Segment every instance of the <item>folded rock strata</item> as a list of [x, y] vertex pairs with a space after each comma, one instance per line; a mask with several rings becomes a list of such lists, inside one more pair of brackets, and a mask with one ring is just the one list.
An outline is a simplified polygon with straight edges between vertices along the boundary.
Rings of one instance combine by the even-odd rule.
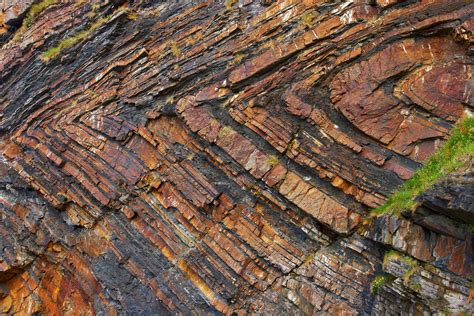
[[[472, 171], [441, 181], [419, 198], [420, 206], [414, 213], [367, 218], [371, 209], [380, 205], [446, 140], [453, 125], [473, 107], [472, 54], [474, 22], [474, 4], [468, 0], [404, 1], [400, 0], [146, 1], [52, 1], [32, 17], [32, 1], [0, 1], [0, 151], [3, 157], [0, 163], [0, 313], [9, 314], [245, 314], [411, 314], [473, 311], [472, 267], [473, 217]], [[371, 292], [371, 283], [381, 274], [389, 280]]]

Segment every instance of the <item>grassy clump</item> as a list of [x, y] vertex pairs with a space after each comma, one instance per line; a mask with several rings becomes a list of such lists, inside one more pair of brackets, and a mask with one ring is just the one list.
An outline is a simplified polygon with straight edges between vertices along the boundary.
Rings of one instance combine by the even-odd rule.
[[43, 11], [50, 6], [55, 4], [59, 2], [59, 0], [44, 0], [34, 4], [33, 4], [28, 12], [27, 16], [25, 18], [24, 23], [23, 25], [27, 28], [29, 28], [35, 17], [36, 17]]
[[410, 286], [409, 286], [412, 290], [416, 292], [420, 292], [421, 290], [421, 285], [418, 283], [412, 283], [414, 284], [410, 284]]
[[295, 136], [288, 144], [287, 147], [286, 152], [291, 152], [291, 151], [294, 147], [298, 145], [298, 142]]
[[388, 276], [385, 274], [379, 274], [381, 275], [377, 275], [370, 283], [370, 293], [374, 294], [373, 295], [377, 294], [377, 293], [382, 286], [388, 281]]
[[44, 0], [32, 5], [28, 14], [31, 18], [35, 17], [38, 15], [48, 7], [60, 1], [58, 0]]
[[32, 5], [29, 9], [22, 23], [21, 27], [20, 27], [15, 35], [15, 40], [19, 40], [20, 36], [29, 28], [34, 21], [37, 16], [47, 8], [50, 6], [55, 4], [59, 2], [59, 0], [43, 0], [39, 2]]
[[462, 165], [462, 157], [474, 154], [474, 117], [466, 117], [459, 122], [454, 128], [450, 136], [443, 146], [433, 155], [427, 161], [425, 165], [415, 172], [413, 176], [408, 180], [389, 198], [385, 204], [373, 210], [371, 214], [379, 215], [391, 212], [398, 214], [402, 211], [412, 209], [416, 206], [414, 198], [426, 190], [436, 182], [439, 178], [452, 172]]
[[402, 277], [405, 283], [408, 284], [410, 279], [414, 273], [415, 273], [419, 270], [420, 266], [419, 262], [417, 260], [410, 256], [401, 254], [398, 251], [392, 250], [386, 253], [384, 257], [383, 266], [386, 268], [391, 259], [392, 260], [399, 260], [403, 262], [407, 265], [408, 265], [408, 269], [407, 270]]
[[100, 18], [96, 21], [90, 25], [87, 29], [81, 31], [72, 36], [62, 40], [58, 45], [50, 48], [46, 51], [41, 54], [41, 59], [44, 61], [48, 61], [58, 56], [63, 50], [73, 46], [80, 41], [86, 38], [94, 31], [109, 20], [111, 19], [111, 15]]
[[383, 265], [386, 267], [390, 260], [400, 260], [402, 261], [411, 267], [414, 267], [418, 265], [418, 261], [410, 256], [404, 255], [401, 253], [395, 250], [390, 250], [385, 253], [384, 258]]

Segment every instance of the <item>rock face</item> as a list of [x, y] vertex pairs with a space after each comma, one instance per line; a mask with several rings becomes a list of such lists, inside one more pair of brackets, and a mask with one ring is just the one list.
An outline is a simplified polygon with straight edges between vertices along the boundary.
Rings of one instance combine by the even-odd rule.
[[418, 199], [421, 202], [427, 207], [443, 215], [457, 220], [466, 222], [470, 224], [474, 224], [474, 177], [472, 169], [458, 174], [454, 174], [436, 184], [429, 190], [425, 193], [419, 196]]
[[[472, 313], [474, 293], [471, 282], [473, 263], [473, 203], [472, 170], [439, 183], [419, 198], [421, 205], [414, 213], [367, 218], [372, 208], [380, 205], [443, 143], [454, 123], [473, 106], [472, 55], [474, 23], [474, 4], [468, 0], [405, 1], [401, 0], [353, 1], [297, 0], [180, 1], [35, 1], [44, 7], [33, 15], [32, 1], [0, 1], [0, 153], [0, 314], [69, 314], [293, 314], [416, 314], [440, 312]], [[371, 284], [380, 275], [387, 280], [376, 289]]]

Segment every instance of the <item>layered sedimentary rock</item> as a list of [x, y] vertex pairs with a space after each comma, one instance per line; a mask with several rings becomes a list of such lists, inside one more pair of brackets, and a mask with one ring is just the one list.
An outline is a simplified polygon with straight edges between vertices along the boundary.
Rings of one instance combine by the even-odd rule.
[[[450, 129], [473, 105], [472, 56], [474, 22], [472, 1], [412, 1], [390, 0], [364, 1], [285, 0], [263, 1], [62, 1], [50, 1], [40, 10], [33, 10], [31, 1], [1, 1], [0, 104], [1, 153], [0, 172], [0, 313], [13, 314], [222, 314], [393, 314], [443, 312], [469, 313], [473, 311], [472, 266], [472, 168], [442, 181], [420, 197], [417, 211], [371, 218], [369, 210], [380, 205], [447, 139]], [[381, 276], [387, 281], [374, 289], [374, 280]]]

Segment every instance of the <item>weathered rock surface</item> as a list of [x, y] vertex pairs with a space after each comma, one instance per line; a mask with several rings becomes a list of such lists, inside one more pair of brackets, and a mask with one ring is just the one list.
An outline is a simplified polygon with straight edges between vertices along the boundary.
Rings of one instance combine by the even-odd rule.
[[456, 174], [451, 175], [446, 179], [437, 183], [430, 189], [426, 192], [418, 197], [418, 200], [427, 207], [445, 216], [449, 217], [472, 224], [474, 224], [474, 174], [471, 170]]
[[[367, 314], [472, 313], [474, 293], [469, 281], [473, 271], [472, 170], [441, 182], [419, 198], [421, 206], [415, 213], [368, 218], [370, 209], [382, 204], [446, 139], [454, 123], [473, 106], [472, 56], [474, 21], [474, 4], [468, 0], [401, 1], [397, 0], [358, 1], [290, 0], [256, 1], [61, 1], [54, 1], [29, 22], [29, 27], [20, 28], [32, 1], [0, 1], [0, 153], [0, 313], [9, 314], [233, 314]], [[379, 275], [391, 275], [377, 291], [371, 293], [371, 282]], [[44, 58], [51, 48], [62, 47], [55, 58]], [[398, 255], [384, 255], [388, 250], [397, 250]]]

